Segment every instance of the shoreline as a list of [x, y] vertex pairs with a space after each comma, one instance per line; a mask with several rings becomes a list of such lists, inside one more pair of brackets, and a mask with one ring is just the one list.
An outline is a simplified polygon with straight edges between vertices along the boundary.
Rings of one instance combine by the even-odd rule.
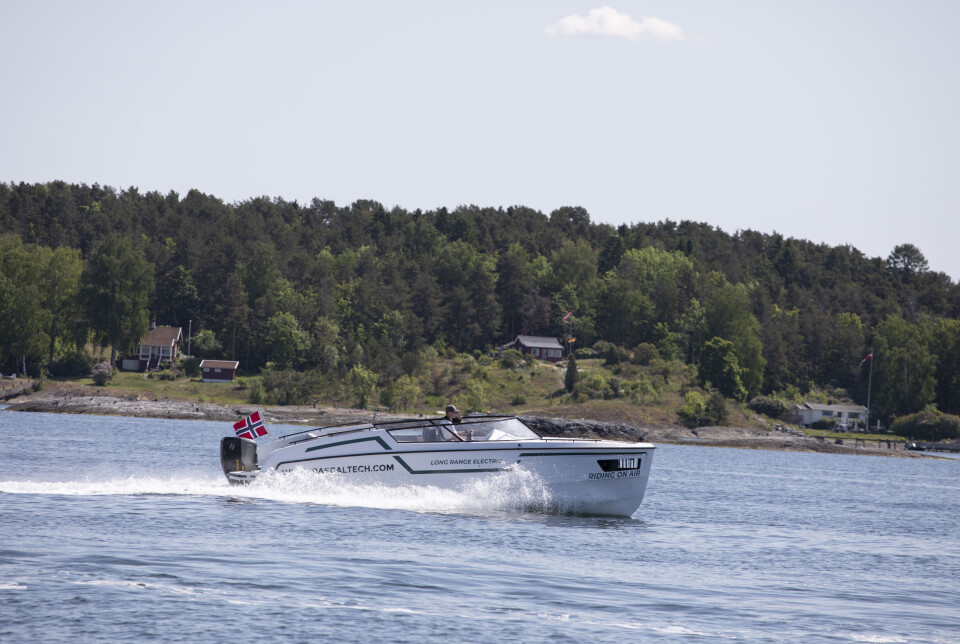
[[[170, 399], [156, 399], [141, 392], [104, 391], [93, 387], [78, 385], [42, 389], [32, 394], [27, 382], [17, 394], [11, 397], [12, 391], [7, 389], [6, 412], [33, 412], [112, 415], [149, 418], [214, 421], [232, 424], [259, 409], [266, 423], [330, 425], [351, 422], [364, 422], [376, 418], [409, 418], [412, 414], [396, 414], [349, 408], [319, 407], [256, 406], [248, 404], [224, 406], [212, 403]], [[641, 427], [580, 418], [558, 418], [550, 416], [545, 410], [533, 410], [517, 414], [542, 434], [551, 436], [629, 440], [666, 444], [772, 450], [918, 458], [938, 458], [933, 454], [908, 451], [884, 446], [872, 440], [870, 445], [857, 446], [843, 444], [805, 435], [795, 430], [780, 431], [743, 427], [702, 427], [691, 429], [681, 426], [661, 426]]]

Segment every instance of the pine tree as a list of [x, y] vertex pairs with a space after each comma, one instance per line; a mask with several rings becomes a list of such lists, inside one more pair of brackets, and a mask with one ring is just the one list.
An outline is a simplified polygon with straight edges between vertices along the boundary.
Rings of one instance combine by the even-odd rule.
[[568, 363], [564, 381], [565, 387], [567, 391], [572, 393], [575, 387], [578, 377], [576, 360], [572, 352], [571, 352], [568, 358]]

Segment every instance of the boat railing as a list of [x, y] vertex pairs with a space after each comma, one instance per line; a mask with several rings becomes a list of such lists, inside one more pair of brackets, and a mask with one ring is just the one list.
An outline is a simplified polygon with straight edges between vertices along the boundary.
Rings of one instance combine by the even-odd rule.
[[[362, 423], [351, 422], [328, 426], [307, 429], [280, 436], [276, 441], [291, 445], [324, 437], [337, 436], [366, 431], [374, 429], [384, 430], [392, 433], [398, 430], [407, 430], [414, 431], [426, 428], [436, 428], [441, 432], [448, 432], [452, 429], [450, 423], [445, 417], [412, 418]], [[469, 429], [471, 425], [487, 424], [499, 421], [515, 420], [523, 425], [527, 430], [539, 436], [537, 432], [512, 415], [467, 415], [455, 426], [457, 431]]]

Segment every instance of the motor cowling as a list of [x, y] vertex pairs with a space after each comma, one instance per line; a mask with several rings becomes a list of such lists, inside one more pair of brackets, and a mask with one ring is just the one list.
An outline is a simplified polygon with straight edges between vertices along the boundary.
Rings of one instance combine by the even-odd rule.
[[221, 464], [225, 474], [235, 471], [249, 471], [257, 469], [257, 445], [255, 441], [234, 436], [229, 436], [221, 438], [220, 451]]

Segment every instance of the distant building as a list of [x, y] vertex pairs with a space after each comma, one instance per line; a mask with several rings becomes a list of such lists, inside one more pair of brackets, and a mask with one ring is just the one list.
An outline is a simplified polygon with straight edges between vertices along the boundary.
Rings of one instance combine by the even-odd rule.
[[130, 371], [147, 371], [159, 369], [163, 363], [170, 365], [179, 357], [179, 345], [182, 340], [182, 327], [158, 326], [151, 324], [151, 328], [141, 342], [138, 357], [124, 359], [121, 365], [122, 369]]
[[862, 420], [866, 421], [868, 409], [862, 405], [842, 404], [833, 404], [833, 405], [805, 402], [791, 409], [791, 422], [804, 427], [808, 427], [818, 420], [825, 417], [834, 419], [838, 429], [854, 429], [857, 425], [857, 421]]
[[535, 336], [518, 335], [515, 340], [505, 345], [503, 349], [515, 349], [524, 354], [532, 355], [536, 358], [549, 361], [553, 363], [559, 362], [563, 356], [563, 347], [556, 338]]
[[200, 364], [200, 368], [203, 382], [232, 382], [235, 378], [239, 363], [238, 361], [213, 360], [203, 360]]

